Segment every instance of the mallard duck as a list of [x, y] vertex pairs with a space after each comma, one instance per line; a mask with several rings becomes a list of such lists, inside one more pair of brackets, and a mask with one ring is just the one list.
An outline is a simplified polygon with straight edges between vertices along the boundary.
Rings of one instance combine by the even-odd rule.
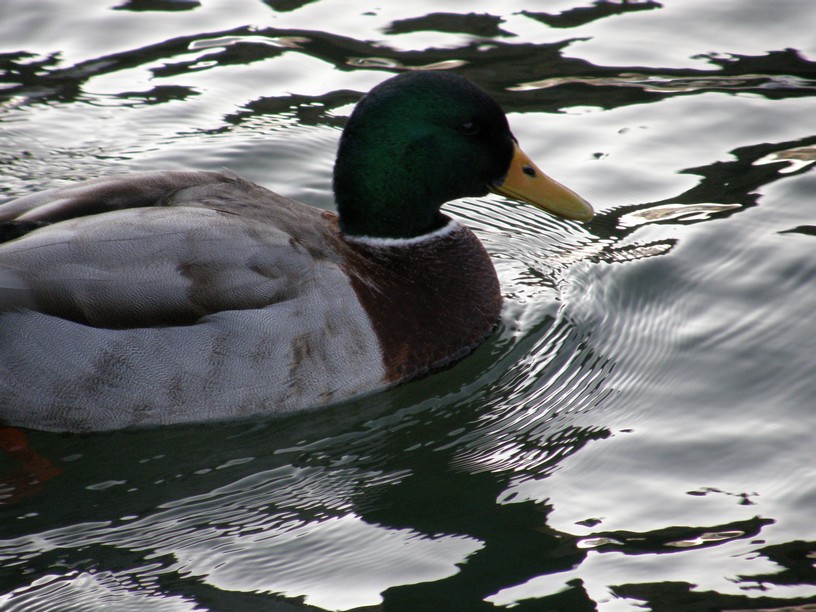
[[448, 200], [496, 192], [572, 219], [590, 220], [593, 210], [581, 197], [544, 175], [520, 149], [501, 108], [488, 94], [461, 76], [441, 72], [411, 72], [392, 77], [376, 87], [357, 104], [340, 138], [333, 180], [337, 214], [295, 202], [228, 172], [156, 171], [94, 179], [27, 196], [0, 205], [0, 423], [57, 432], [107, 430], [300, 411], [377, 390], [424, 375], [464, 357], [489, 335], [497, 321], [502, 302], [497, 274], [483, 246], [471, 231], [439, 210]]

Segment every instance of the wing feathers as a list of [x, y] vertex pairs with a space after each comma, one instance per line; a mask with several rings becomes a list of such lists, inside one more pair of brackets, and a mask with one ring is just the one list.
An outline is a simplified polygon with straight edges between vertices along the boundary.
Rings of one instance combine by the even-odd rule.
[[[283, 198], [225, 173], [154, 173], [94, 181], [0, 205], [0, 219], [5, 218], [27, 230], [23, 235], [0, 245], [0, 311], [25, 308], [100, 327], [115, 328], [192, 324], [203, 316], [221, 311], [258, 308], [297, 297], [314, 277], [315, 266], [332, 259], [322, 237], [330, 225], [321, 212], [305, 206], [293, 207]], [[305, 247], [290, 234], [302, 223], [311, 246]]]

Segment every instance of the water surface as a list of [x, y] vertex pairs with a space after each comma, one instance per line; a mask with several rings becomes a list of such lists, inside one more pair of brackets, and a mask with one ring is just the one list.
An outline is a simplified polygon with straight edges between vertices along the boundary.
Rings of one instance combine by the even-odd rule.
[[600, 215], [585, 227], [492, 197], [454, 202], [446, 210], [474, 228], [493, 256], [506, 301], [498, 330], [472, 357], [430, 378], [327, 410], [290, 418], [90, 435], [29, 434], [32, 456], [0, 455], [0, 608], [10, 610], [406, 610], [725, 610], [816, 606], [815, 318], [816, 236], [816, 5], [808, 1], [504, 2], [378, 4], [335, 0], [134, 0], [81, 2], [6, 0], [0, 6], [0, 201], [83, 178], [127, 170], [226, 167], [293, 198], [331, 209], [331, 168], [339, 132], [356, 99], [396, 71], [429, 68], [457, 71], [488, 89], [507, 110], [515, 135], [543, 169], [591, 200]]

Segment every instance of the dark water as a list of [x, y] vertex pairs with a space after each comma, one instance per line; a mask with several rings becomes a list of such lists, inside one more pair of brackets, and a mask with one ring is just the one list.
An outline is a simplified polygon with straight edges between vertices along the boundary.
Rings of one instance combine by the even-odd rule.
[[5, 0], [0, 5], [0, 200], [123, 168], [229, 168], [295, 198], [330, 209], [330, 172], [340, 128], [359, 95], [397, 70], [428, 67], [454, 70], [480, 83], [500, 100], [522, 145], [545, 170], [591, 200], [601, 214], [584, 227], [494, 199], [453, 202], [448, 211], [474, 226], [493, 256], [507, 298], [499, 330], [473, 357], [433, 377], [333, 409], [293, 418], [97, 435], [30, 434], [36, 457], [0, 456], [0, 610], [657, 610], [809, 609], [816, 604], [816, 101], [816, 3], [800, 1], [533, 2], [391, 3], [396, 6], [334, 0], [135, 0], [82, 2]]

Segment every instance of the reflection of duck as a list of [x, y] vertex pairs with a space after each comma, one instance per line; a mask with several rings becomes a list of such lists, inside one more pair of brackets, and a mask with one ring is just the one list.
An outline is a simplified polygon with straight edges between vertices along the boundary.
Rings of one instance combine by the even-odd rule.
[[407, 380], [462, 357], [484, 339], [496, 322], [501, 302], [496, 274], [482, 245], [469, 230], [439, 212], [445, 201], [495, 191], [571, 218], [589, 220], [593, 210], [577, 195], [547, 178], [519, 150], [501, 109], [489, 96], [463, 78], [448, 73], [406, 72], [379, 85], [357, 105], [343, 133], [333, 176], [338, 215], [299, 204], [226, 172], [151, 172], [88, 181], [21, 198], [0, 207], [6, 242], [0, 246], [0, 418], [10, 424], [54, 430], [92, 430], [223, 418], [300, 410]]

